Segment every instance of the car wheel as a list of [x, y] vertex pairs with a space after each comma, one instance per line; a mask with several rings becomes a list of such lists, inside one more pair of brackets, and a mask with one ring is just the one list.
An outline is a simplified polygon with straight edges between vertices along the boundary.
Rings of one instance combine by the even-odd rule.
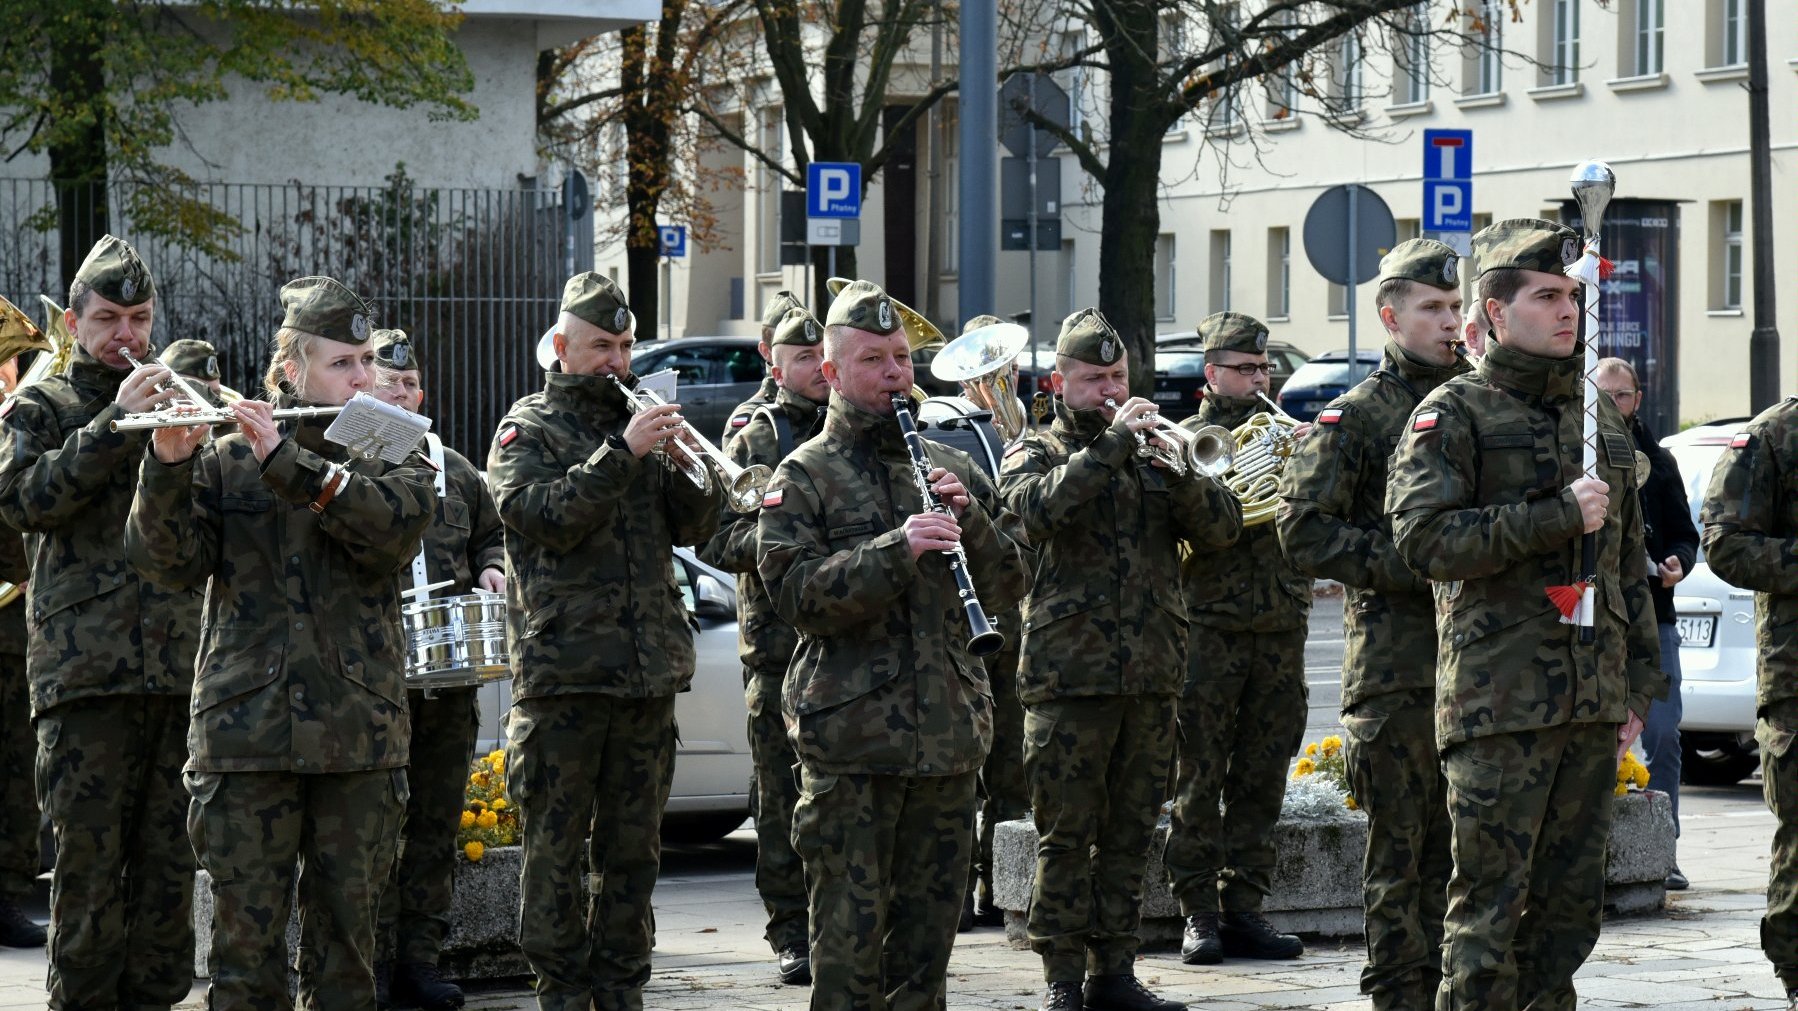
[[717, 842], [744, 824], [748, 817], [747, 811], [730, 811], [665, 816], [661, 829], [661, 838], [665, 843], [683, 845], [699, 845]]
[[1732, 742], [1713, 741], [1682, 743], [1682, 759], [1681, 780], [1684, 784], [1702, 786], [1724, 786], [1733, 785], [1757, 770], [1760, 764], [1758, 748], [1746, 748]]

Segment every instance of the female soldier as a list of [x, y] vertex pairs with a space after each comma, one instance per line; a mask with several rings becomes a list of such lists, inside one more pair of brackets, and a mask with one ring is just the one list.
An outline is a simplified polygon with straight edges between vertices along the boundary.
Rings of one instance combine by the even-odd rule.
[[302, 1007], [363, 1010], [375, 1005], [372, 967], [375, 895], [390, 869], [408, 789], [405, 776], [409, 739], [403, 688], [404, 642], [395, 574], [416, 552], [433, 512], [433, 486], [420, 456], [398, 465], [356, 458], [322, 438], [328, 421], [275, 422], [273, 407], [342, 403], [372, 383], [371, 306], [335, 279], [307, 276], [280, 289], [285, 312], [265, 384], [275, 403], [245, 399], [232, 405], [239, 429], [202, 446], [206, 427], [158, 429], [145, 459], [126, 534], [127, 555], [142, 574], [171, 587], [210, 587], [196, 670], [185, 780], [190, 796], [189, 833], [214, 895], [210, 1008], [288, 1007], [285, 933], [297, 869], [300, 913], [299, 998]]

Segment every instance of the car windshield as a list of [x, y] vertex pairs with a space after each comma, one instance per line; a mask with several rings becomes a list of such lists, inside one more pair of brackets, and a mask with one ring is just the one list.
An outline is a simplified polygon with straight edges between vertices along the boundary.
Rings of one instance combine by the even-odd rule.
[[[1347, 359], [1323, 361], [1312, 359], [1294, 371], [1288, 382], [1288, 387], [1297, 389], [1330, 385], [1348, 385], [1350, 377], [1349, 372], [1350, 363]], [[1356, 378], [1363, 378], [1377, 366], [1377, 361], [1364, 359], [1359, 364]]]
[[[1685, 443], [1666, 447], [1678, 465], [1686, 490], [1687, 498], [1694, 525], [1702, 532], [1700, 517], [1704, 498], [1712, 471], [1725, 445], [1717, 443]], [[1699, 562], [1704, 559], [1701, 546], [1698, 557]]]
[[1201, 350], [1164, 349], [1156, 351], [1156, 372], [1173, 376], [1202, 376], [1204, 372], [1204, 354]]

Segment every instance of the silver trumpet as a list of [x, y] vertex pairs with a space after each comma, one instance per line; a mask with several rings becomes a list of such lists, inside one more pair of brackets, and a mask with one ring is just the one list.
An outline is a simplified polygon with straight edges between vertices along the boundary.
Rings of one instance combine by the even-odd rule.
[[[1183, 475], [1189, 472], [1201, 476], [1217, 478], [1230, 470], [1235, 442], [1229, 431], [1217, 425], [1207, 425], [1195, 431], [1166, 420], [1157, 412], [1152, 415], [1155, 423], [1151, 431], [1157, 442], [1151, 441], [1149, 434], [1139, 430], [1134, 433], [1137, 443], [1136, 455], [1141, 459], [1157, 460], [1175, 474]], [[1121, 406], [1109, 398], [1104, 402], [1115, 411]]]
[[[773, 475], [770, 467], [758, 464], [742, 467], [734, 463], [704, 436], [683, 419], [680, 426], [682, 432], [697, 444], [697, 449], [688, 445], [678, 436], [665, 439], [655, 450], [669, 467], [682, 473], [702, 492], [709, 491], [714, 473], [726, 489], [731, 508], [738, 513], [749, 513], [760, 509], [764, 492]], [[632, 413], [668, 403], [651, 389], [630, 389], [615, 375], [606, 376], [623, 394]]]
[[[181, 394], [182, 399], [149, 412], [130, 413], [111, 422], [108, 428], [115, 432], [123, 432], [206, 425], [235, 425], [239, 420], [236, 414], [227, 408], [204, 406], [208, 401], [182, 375], [170, 369], [170, 383], [157, 383], [158, 391], [173, 389]], [[343, 410], [342, 406], [275, 409], [272, 413], [276, 421], [336, 416]], [[135, 370], [162, 363], [156, 358], [147, 363], [138, 359], [126, 348], [119, 351]]]

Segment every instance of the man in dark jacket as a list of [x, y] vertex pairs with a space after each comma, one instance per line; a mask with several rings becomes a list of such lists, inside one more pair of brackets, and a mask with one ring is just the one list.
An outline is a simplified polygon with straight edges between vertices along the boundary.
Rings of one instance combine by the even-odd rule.
[[[1681, 774], [1681, 747], [1678, 729], [1682, 714], [1679, 638], [1672, 587], [1685, 577], [1695, 562], [1699, 538], [1677, 463], [1640, 418], [1643, 390], [1633, 366], [1621, 358], [1604, 358], [1598, 364], [1595, 381], [1600, 390], [1609, 395], [1630, 427], [1638, 451], [1650, 460], [1649, 475], [1639, 489], [1650, 570], [1647, 579], [1657, 619], [1663, 669], [1670, 681], [1668, 697], [1653, 703], [1640, 740], [1650, 775], [1649, 789], [1668, 793], [1678, 835], [1678, 793]], [[1688, 881], [1676, 864], [1665, 880], [1667, 889], [1686, 889]]]

